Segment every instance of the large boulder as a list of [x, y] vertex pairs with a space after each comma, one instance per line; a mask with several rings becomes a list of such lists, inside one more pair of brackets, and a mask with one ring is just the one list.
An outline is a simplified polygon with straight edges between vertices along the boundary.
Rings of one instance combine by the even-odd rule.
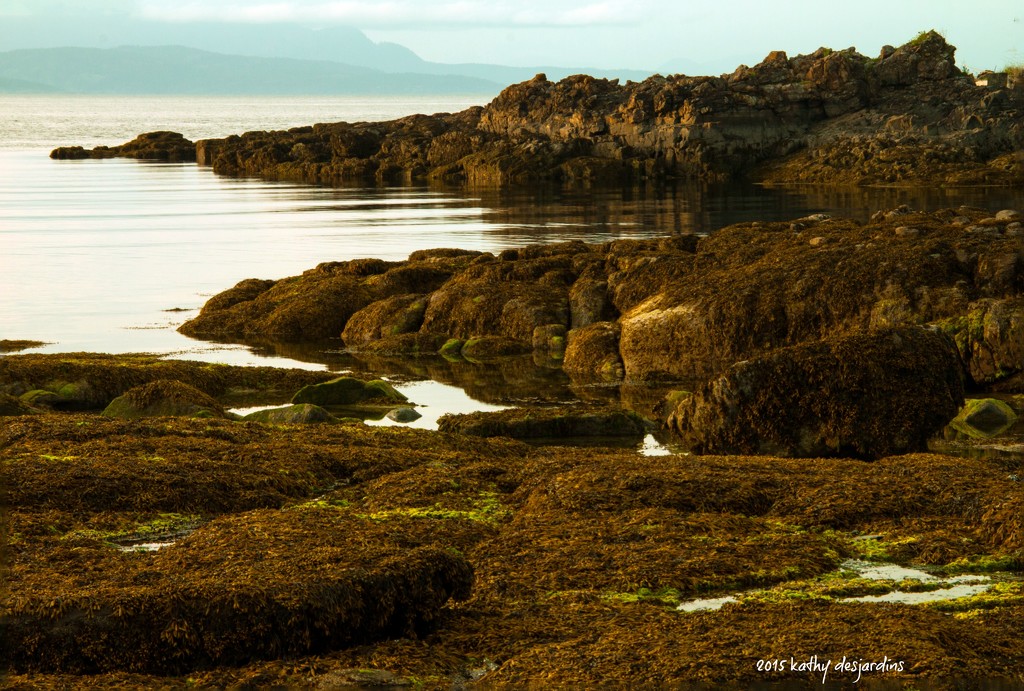
[[939, 331], [913, 327], [904, 327], [780, 349], [766, 355], [734, 365], [720, 377], [699, 387], [692, 395], [680, 401], [668, 417], [668, 426], [699, 453], [762, 454], [797, 457], [842, 456], [870, 459], [926, 449], [926, 441], [955, 417], [964, 400], [961, 364], [953, 342]]
[[104, 416], [125, 419], [161, 416], [207, 417], [225, 417], [223, 409], [213, 398], [192, 386], [178, 381], [162, 379], [154, 381], [131, 389], [111, 402], [103, 412]]
[[405, 403], [408, 399], [387, 382], [378, 380], [368, 382], [351, 377], [341, 377], [330, 381], [303, 387], [294, 395], [291, 402], [295, 404], [312, 404], [318, 406], [341, 406], [352, 405], [370, 401], [395, 402]]
[[338, 419], [322, 407], [306, 403], [256, 411], [245, 415], [243, 419], [247, 421], [275, 424], [307, 424], [329, 422], [337, 422]]

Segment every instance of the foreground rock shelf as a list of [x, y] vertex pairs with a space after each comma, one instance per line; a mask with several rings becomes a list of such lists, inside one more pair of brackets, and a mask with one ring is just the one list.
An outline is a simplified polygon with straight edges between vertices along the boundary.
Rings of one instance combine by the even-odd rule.
[[[4, 657], [13, 668], [4, 688], [75, 686], [280, 685], [309, 688], [385, 681], [439, 689], [466, 683], [494, 687], [715, 683], [742, 686], [765, 680], [813, 681], [814, 674], [758, 672], [757, 660], [778, 654], [780, 636], [789, 643], [784, 656], [905, 661], [904, 669], [865, 677], [940, 682], [959, 678], [1024, 679], [1024, 498], [1021, 461], [991, 462], [921, 454], [862, 461], [719, 456], [646, 458], [610, 449], [535, 448], [513, 441], [410, 430], [331, 425], [296, 426], [175, 418], [121, 421], [79, 412], [7, 418], [0, 431], [9, 538]], [[915, 606], [839, 601], [908, 587], [906, 583], [867, 581], [842, 566], [850, 558], [911, 564], [939, 573], [987, 573], [995, 576], [994, 589], [971, 598]], [[683, 600], [738, 596], [718, 611], [677, 612]], [[170, 545], [153, 552], [127, 552], [117, 547], [167, 532]]]

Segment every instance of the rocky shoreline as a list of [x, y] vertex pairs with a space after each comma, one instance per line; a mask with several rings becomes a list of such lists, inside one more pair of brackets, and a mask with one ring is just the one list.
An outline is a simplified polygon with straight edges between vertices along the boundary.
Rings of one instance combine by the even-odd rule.
[[[902, 209], [880, 212], [867, 224], [821, 217], [730, 226], [710, 236], [534, 246], [493, 255], [450, 249], [422, 251], [399, 263], [368, 259], [324, 264], [299, 276], [274, 281], [250, 279], [214, 297], [182, 330], [221, 339], [276, 338], [295, 348], [331, 336], [370, 358], [397, 358], [415, 368], [464, 364], [484, 373], [563, 369], [573, 390], [590, 403], [448, 417], [437, 432], [363, 426], [366, 411], [415, 408], [387, 384], [316, 372], [167, 361], [149, 355], [10, 354], [0, 358], [7, 548], [4, 655], [13, 670], [0, 686], [222, 686], [492, 688], [783, 683], [820, 684], [808, 666], [764, 668], [764, 659], [894, 661], [865, 675], [869, 683], [909, 682], [951, 689], [962, 683], [1024, 681], [1024, 453], [970, 457], [971, 444], [1012, 427], [1024, 408], [1021, 298], [1024, 250], [1017, 213], [960, 209], [921, 214]], [[639, 437], [660, 425], [699, 455], [643, 456], [601, 440], [603, 434]], [[529, 445], [512, 440], [590, 435], [587, 446]], [[231, 405], [274, 405], [280, 414], [238, 419]], [[959, 456], [930, 452], [942, 435]], [[864, 573], [898, 567], [913, 570], [869, 579]], [[830, 678], [841, 683], [854, 679], [837, 667]]]
[[[901, 207], [878, 211], [867, 223], [819, 214], [783, 223], [744, 222], [698, 236], [535, 245], [492, 254], [448, 248], [417, 251], [401, 262], [369, 258], [324, 263], [295, 277], [247, 279], [213, 297], [180, 331], [196, 338], [253, 344], [288, 353], [342, 345], [374, 370], [447, 380], [488, 401], [503, 380], [532, 406], [441, 418], [438, 432], [364, 425], [371, 416], [411, 420], [417, 406], [387, 382], [321, 372], [213, 365], [136, 355], [14, 353], [39, 342], [0, 341], [0, 460], [3, 482], [4, 593], [0, 650], [10, 669], [0, 688], [108, 687], [211, 688], [522, 688], [822, 686], [822, 664], [835, 684], [940, 688], [1024, 684], [1024, 233], [1020, 211], [961, 207], [924, 213]], [[1024, 83], [977, 83], [956, 67], [951, 46], [932, 32], [870, 60], [850, 49], [789, 58], [780, 52], [726, 77], [659, 77], [625, 85], [583, 77], [515, 84], [484, 108], [380, 123], [341, 123], [193, 143], [174, 133], [150, 133], [121, 147], [55, 150], [54, 158], [125, 156], [200, 161], [220, 173], [333, 184], [427, 180], [472, 184], [689, 179], [871, 184], [1020, 184], [1024, 179]], [[691, 452], [649, 458], [631, 448], [654, 428]]]
[[334, 185], [426, 181], [487, 186], [553, 181], [571, 183], [746, 179], [783, 184], [904, 185], [1020, 185], [1024, 180], [1024, 81], [1018, 73], [973, 77], [956, 66], [953, 48], [936, 32], [926, 32], [899, 48], [885, 46], [877, 57], [827, 48], [791, 58], [781, 51], [772, 52], [763, 62], [720, 77], [660, 76], [626, 84], [580, 75], [552, 83], [542, 75], [507, 88], [488, 105], [453, 114], [415, 115], [388, 122], [319, 124], [276, 132], [254, 132], [193, 143], [172, 132], [149, 133], [120, 147], [54, 149], [53, 158], [126, 157], [197, 161], [218, 173]]

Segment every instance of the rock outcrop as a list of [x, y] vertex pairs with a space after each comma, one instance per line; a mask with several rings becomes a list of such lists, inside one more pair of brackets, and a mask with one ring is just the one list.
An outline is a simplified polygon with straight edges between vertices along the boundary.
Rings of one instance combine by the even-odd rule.
[[[332, 123], [197, 142], [191, 156], [219, 173], [332, 184], [373, 181], [390, 184], [429, 179], [483, 185], [504, 185], [548, 180], [588, 182], [670, 178], [712, 180], [751, 176], [770, 181], [858, 184], [1020, 184], [1024, 179], [1024, 123], [1024, 83], [990, 80], [981, 85], [955, 65], [953, 48], [936, 32], [926, 32], [901, 48], [886, 47], [873, 59], [850, 50], [825, 49], [791, 58], [777, 50], [762, 62], [719, 77], [660, 76], [626, 84], [579, 75], [552, 83], [543, 75], [508, 87], [488, 105], [453, 114], [415, 115], [384, 123]], [[148, 143], [86, 152], [78, 148], [56, 150], [54, 157], [125, 155], [168, 158], [164, 144], [155, 149]]]
[[93, 149], [85, 149], [79, 146], [59, 147], [51, 152], [50, 157], [54, 159], [67, 159], [72, 160], [85, 159], [128, 158], [165, 161], [170, 162], [196, 162], [196, 145], [179, 133], [166, 131], [158, 131], [141, 134], [135, 139], [122, 145], [113, 147], [99, 146]]
[[[1002, 219], [977, 209], [959, 208], [924, 214], [902, 208], [880, 213], [868, 224], [818, 215], [786, 223], [744, 223], [723, 228], [706, 237], [683, 236], [592, 244], [574, 242], [507, 250], [502, 253], [424, 258], [419, 254], [405, 262], [358, 261], [324, 265], [301, 276], [274, 281], [247, 281], [209, 300], [199, 316], [181, 327], [187, 335], [244, 340], [256, 333], [286, 342], [342, 336], [350, 350], [371, 354], [441, 354], [451, 359], [491, 357], [532, 351], [536, 362], [563, 369], [576, 382], [699, 382], [719, 375], [732, 364], [784, 347], [898, 326], [936, 324], [956, 341], [972, 389], [1018, 387], [1024, 376], [1021, 301], [1024, 290], [1024, 237], [1012, 229], [1011, 213]], [[415, 293], [400, 276], [429, 275]], [[375, 267], [372, 272], [353, 273], [352, 266]]]

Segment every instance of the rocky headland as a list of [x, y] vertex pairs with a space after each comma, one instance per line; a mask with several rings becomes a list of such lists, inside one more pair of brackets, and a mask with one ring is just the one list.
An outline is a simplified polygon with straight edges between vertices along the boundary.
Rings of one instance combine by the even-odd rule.
[[550, 181], [571, 182], [616, 182], [646, 180], [724, 180], [746, 178], [764, 182], [875, 185], [1011, 185], [1024, 183], [1024, 81], [1019, 74], [974, 77], [957, 67], [953, 48], [936, 32], [926, 32], [899, 48], [887, 46], [874, 58], [854, 51], [825, 49], [791, 58], [777, 50], [758, 64], [719, 77], [659, 76], [627, 84], [580, 75], [553, 82], [542, 76], [508, 87], [488, 105], [453, 114], [415, 115], [388, 122], [319, 124], [277, 132], [253, 132], [191, 144], [165, 133], [152, 133], [120, 147], [101, 147], [90, 152], [74, 146], [53, 151], [54, 158], [126, 156], [198, 161], [221, 173], [337, 185], [368, 182], [397, 183], [428, 180], [490, 186]]

